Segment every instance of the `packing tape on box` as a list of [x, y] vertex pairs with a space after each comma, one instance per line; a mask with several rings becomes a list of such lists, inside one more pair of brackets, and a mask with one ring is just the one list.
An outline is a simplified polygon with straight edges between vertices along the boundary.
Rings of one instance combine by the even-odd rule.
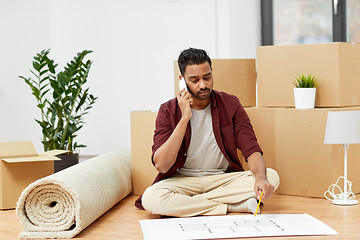
[[131, 157], [130, 150], [121, 150], [103, 154], [61, 171], [36, 181], [28, 186], [22, 193], [17, 203], [16, 214], [24, 229], [19, 235], [20, 238], [71, 238], [79, 233], [131, 192]]

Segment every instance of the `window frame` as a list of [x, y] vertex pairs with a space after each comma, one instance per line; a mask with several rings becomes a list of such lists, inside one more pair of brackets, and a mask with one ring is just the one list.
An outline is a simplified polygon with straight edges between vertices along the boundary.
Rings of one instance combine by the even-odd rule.
[[[347, 40], [346, 5], [346, 0], [332, 0], [332, 38], [333, 42], [346, 42]], [[261, 42], [262, 46], [274, 45], [274, 40], [273, 5], [273, 0], [261, 0], [260, 6], [261, 10]], [[336, 14], [334, 13], [336, 8]]]

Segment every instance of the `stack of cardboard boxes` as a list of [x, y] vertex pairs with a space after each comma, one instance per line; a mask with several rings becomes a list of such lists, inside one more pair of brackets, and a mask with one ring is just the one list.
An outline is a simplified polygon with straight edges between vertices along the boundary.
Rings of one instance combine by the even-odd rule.
[[[360, 86], [360, 44], [344, 43], [328, 43], [324, 44], [295, 45], [291, 46], [266, 46], [258, 48], [257, 59], [258, 108], [246, 108], [264, 152], [264, 156], [269, 166], [274, 168], [278, 171], [281, 181], [278, 193], [282, 194], [315, 197], [323, 197], [330, 184], [335, 183], [338, 177], [343, 175], [343, 149], [341, 145], [329, 145], [324, 143], [327, 113], [331, 111], [360, 110]], [[316, 94], [315, 109], [300, 110], [294, 108], [293, 82], [296, 76], [301, 73], [306, 74], [311, 74], [317, 78], [319, 83]], [[348, 179], [355, 183], [352, 190], [356, 193], [360, 191], [360, 176], [357, 172], [360, 165], [360, 145], [354, 144], [350, 146], [348, 160]]]
[[[235, 95], [239, 98], [250, 118], [259, 142], [264, 152], [264, 157], [268, 166], [277, 170], [282, 181], [277, 193], [281, 194], [316, 197], [322, 197], [330, 184], [335, 183], [336, 179], [343, 174], [343, 150], [341, 145], [325, 145], [324, 141], [327, 113], [329, 111], [360, 110], [360, 85], [360, 67], [356, 66], [360, 63], [360, 44], [340, 43], [330, 43], [326, 44], [258, 47], [256, 67], [254, 59], [213, 59], [213, 65], [214, 89], [227, 92]], [[140, 195], [151, 184], [157, 173], [150, 160], [153, 133], [157, 113], [148, 111], [131, 112], [131, 139], [133, 194]], [[300, 110], [294, 108], [293, 81], [296, 76], [301, 73], [315, 75], [319, 81], [315, 105], [315, 109]], [[350, 145], [348, 156], [348, 178], [355, 183], [360, 183], [360, 175], [355, 173], [360, 165], [360, 145]], [[180, 73], [176, 61], [174, 67], [174, 86], [175, 94], [179, 91], [178, 84]], [[258, 106], [256, 106], [256, 69], [257, 67], [258, 99]], [[356, 193], [360, 192], [360, 184], [354, 184], [352, 190]]]

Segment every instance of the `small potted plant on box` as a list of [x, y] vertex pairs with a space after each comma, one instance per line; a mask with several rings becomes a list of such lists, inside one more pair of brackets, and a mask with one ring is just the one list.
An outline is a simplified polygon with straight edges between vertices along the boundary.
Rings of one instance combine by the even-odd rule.
[[295, 108], [302, 109], [309, 109], [314, 108], [315, 102], [316, 92], [316, 88], [318, 84], [318, 83], [315, 77], [310, 74], [306, 76], [303, 74], [299, 75], [298, 75], [293, 83], [295, 86], [294, 90]]
[[37, 106], [41, 113], [41, 119], [36, 120], [42, 129], [43, 138], [42, 143], [45, 151], [57, 149], [64, 150], [68, 150], [67, 154], [60, 155], [61, 161], [54, 161], [54, 168], [56, 172], [79, 162], [79, 155], [75, 150], [86, 146], [75, 141], [78, 131], [82, 128], [84, 123], [83, 118], [92, 107], [97, 98], [89, 93], [89, 88], [85, 87], [92, 62], [90, 60], [84, 61], [85, 57], [93, 51], [85, 50], [77, 54], [70, 62], [66, 64], [63, 71], [57, 72], [55, 67], [59, 66], [48, 56], [51, 50], [43, 50], [34, 57], [33, 65], [34, 70], [30, 70], [34, 78], [28, 78], [20, 76], [28, 85], [31, 89], [37, 101]]

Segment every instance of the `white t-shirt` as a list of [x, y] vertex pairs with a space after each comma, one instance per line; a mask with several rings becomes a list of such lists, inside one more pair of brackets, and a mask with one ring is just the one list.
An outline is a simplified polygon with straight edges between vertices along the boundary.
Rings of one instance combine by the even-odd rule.
[[192, 116], [190, 120], [191, 128], [191, 139], [189, 147], [187, 154], [187, 158], [185, 163], [183, 167], [177, 172], [181, 175], [190, 176], [203, 176], [224, 173], [227, 168], [228, 168], [229, 164], [227, 160], [221, 151], [216, 141], [213, 131], [211, 112], [211, 103], [205, 109], [201, 110], [196, 110], [192, 109]]

